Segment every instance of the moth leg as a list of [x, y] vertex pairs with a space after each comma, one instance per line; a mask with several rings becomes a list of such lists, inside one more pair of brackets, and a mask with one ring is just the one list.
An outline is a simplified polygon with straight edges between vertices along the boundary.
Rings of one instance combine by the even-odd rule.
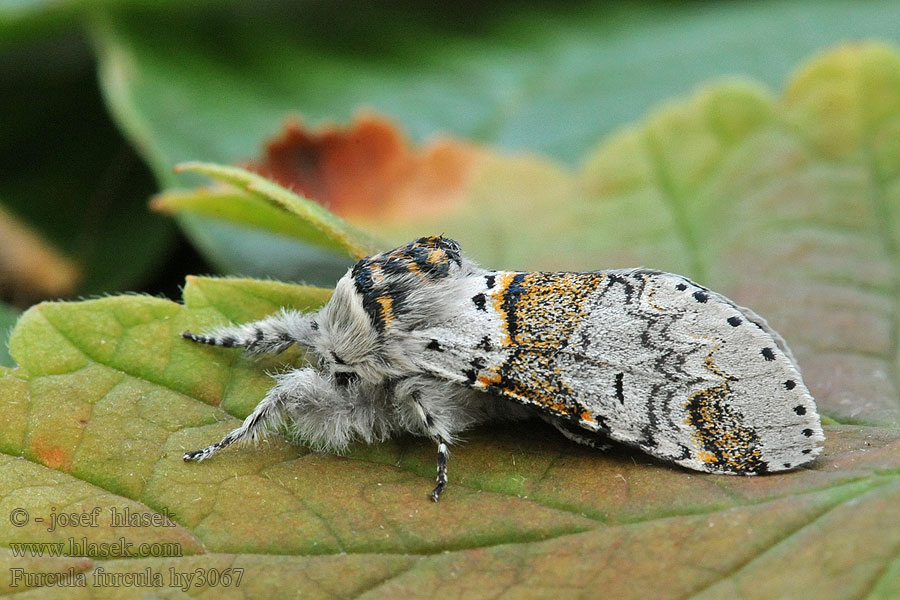
[[437, 502], [441, 493], [442, 493], [448, 483], [447, 468], [449, 457], [449, 451], [447, 445], [444, 441], [440, 441], [438, 445], [437, 460], [437, 469], [436, 486], [430, 494], [430, 498], [435, 502]]
[[187, 331], [182, 332], [181, 337], [199, 343], [229, 348], [234, 347], [243, 347], [248, 354], [277, 353], [282, 352], [295, 343], [308, 346], [315, 328], [312, 316], [291, 310], [282, 309], [280, 312], [258, 321], [237, 325], [220, 327], [207, 334], [200, 335]]
[[275, 376], [275, 384], [242, 425], [228, 434], [220, 441], [206, 448], [186, 453], [184, 461], [203, 460], [232, 443], [247, 439], [255, 439], [279, 423], [286, 423], [288, 436], [299, 440], [317, 450], [341, 452], [354, 440], [358, 439], [369, 443], [386, 439], [396, 428], [392, 405], [385, 399], [386, 393], [377, 387], [362, 387], [354, 383], [343, 385], [332, 377], [323, 374], [313, 368], [291, 370]]
[[421, 391], [416, 389], [411, 392], [410, 394], [421, 420], [421, 422], [430, 437], [438, 442], [436, 487], [430, 492], [430, 497], [434, 502], [438, 501], [440, 495], [444, 490], [448, 483], [448, 476], [447, 471], [449, 459], [449, 451], [447, 443], [443, 436], [438, 431], [434, 416], [427, 411], [423, 402]]
[[578, 443], [600, 450], [609, 450], [612, 446], [608, 437], [601, 432], [594, 432], [580, 427], [570, 422], [545, 415], [541, 415], [542, 419], [551, 424], [567, 438]]
[[409, 377], [398, 382], [393, 389], [397, 404], [398, 416], [403, 429], [419, 435], [425, 434], [438, 444], [436, 485], [429, 497], [436, 502], [448, 483], [449, 443], [455, 439], [455, 434], [471, 424], [472, 418], [469, 411], [457, 396], [459, 392], [459, 387], [425, 377]]
[[270, 427], [281, 421], [285, 415], [286, 403], [297, 390], [295, 381], [312, 372], [312, 369], [302, 369], [294, 372], [288, 377], [281, 377], [252, 412], [248, 415], [240, 426], [229, 433], [220, 441], [201, 449], [185, 453], [183, 457], [185, 461], [203, 461], [222, 449], [236, 442], [248, 439], [255, 440], [268, 431]]
[[282, 409], [280, 396], [270, 392], [244, 421], [240, 426], [229, 433], [220, 441], [201, 449], [185, 453], [183, 457], [185, 461], [202, 461], [235, 442], [247, 439], [256, 439], [268, 430], [270, 424], [280, 419]]

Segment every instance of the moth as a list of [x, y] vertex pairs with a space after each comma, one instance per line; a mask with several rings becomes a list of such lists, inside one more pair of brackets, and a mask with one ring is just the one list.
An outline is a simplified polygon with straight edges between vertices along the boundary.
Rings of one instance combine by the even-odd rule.
[[751, 475], [792, 469], [810, 461], [821, 451], [824, 436], [814, 400], [803, 382], [795, 359], [781, 336], [752, 311], [680, 275], [641, 268], [583, 272], [519, 272], [485, 270], [463, 256], [457, 241], [434, 235], [359, 261], [338, 281], [330, 301], [315, 313], [284, 310], [260, 321], [223, 327], [204, 335], [182, 332], [187, 340], [226, 348], [241, 347], [249, 354], [278, 353], [295, 344], [305, 350], [311, 366], [277, 374], [272, 388], [242, 424], [219, 442], [184, 455], [184, 461], [203, 460], [236, 441], [252, 439], [283, 422], [298, 439], [318, 449], [339, 452], [358, 439], [371, 444], [401, 432], [430, 437], [437, 445], [437, 478], [430, 496], [436, 502], [447, 484], [448, 448], [464, 431], [482, 423], [540, 416], [572, 441], [604, 450], [611, 440], [638, 448], [661, 460], [708, 473]]

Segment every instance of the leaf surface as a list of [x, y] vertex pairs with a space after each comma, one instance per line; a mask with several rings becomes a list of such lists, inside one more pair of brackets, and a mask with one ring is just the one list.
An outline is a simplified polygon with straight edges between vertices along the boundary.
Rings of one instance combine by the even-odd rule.
[[[356, 259], [370, 255], [376, 251], [377, 245], [364, 233], [357, 230], [315, 202], [294, 193], [255, 173], [236, 167], [228, 167], [206, 163], [182, 163], [176, 170], [203, 174], [246, 191], [246, 196], [216, 196], [184, 197], [179, 205], [177, 198], [158, 197], [155, 202], [158, 207], [174, 211], [189, 208], [192, 213], [226, 215], [232, 220], [239, 223], [252, 222], [255, 226], [281, 233], [288, 233], [315, 246], [343, 252]], [[217, 212], [217, 205], [235, 200], [235, 204], [226, 210], [235, 212]], [[276, 220], [271, 211], [263, 209], [259, 203], [269, 204], [281, 213]], [[279, 222], [291, 223], [283, 227]], [[187, 208], [185, 202], [191, 203]]]
[[18, 311], [4, 303], [0, 302], [0, 368], [5, 367], [11, 367], [15, 364], [8, 352], [8, 338], [10, 333], [20, 314]]

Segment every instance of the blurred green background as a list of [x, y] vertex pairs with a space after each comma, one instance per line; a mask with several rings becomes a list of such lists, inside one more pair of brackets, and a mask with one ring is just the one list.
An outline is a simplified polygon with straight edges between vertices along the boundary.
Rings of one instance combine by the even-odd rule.
[[777, 90], [803, 59], [840, 41], [875, 38], [900, 42], [900, 3], [893, 1], [852, 2], [799, 0], [772, 2], [541, 3], [535, 2], [384, 3], [288, 2], [161, 1], [119, 2], [0, 0], [0, 217], [28, 231], [79, 272], [77, 283], [59, 291], [39, 287], [15, 277], [0, 247], [0, 364], [12, 364], [4, 339], [20, 310], [47, 297], [75, 298], [132, 290], [178, 298], [185, 273], [235, 273], [329, 284], [351, 260], [281, 237], [197, 216], [174, 219], [149, 212], [146, 202], [156, 191], [199, 183], [200, 178], [176, 175], [171, 168], [185, 159], [229, 163], [258, 156], [265, 140], [277, 134], [286, 117], [299, 114], [311, 125], [330, 120], [344, 125], [363, 108], [391, 117], [417, 143], [443, 133], [487, 144], [503, 152], [533, 152], [574, 168], [600, 137], [640, 117], [662, 101], [687, 94], [700, 83], [724, 75], [747, 75]]

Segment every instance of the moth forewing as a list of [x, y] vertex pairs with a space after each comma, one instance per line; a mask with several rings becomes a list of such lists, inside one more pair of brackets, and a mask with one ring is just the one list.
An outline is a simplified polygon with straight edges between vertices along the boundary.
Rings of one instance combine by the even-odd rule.
[[[824, 438], [814, 404], [785, 345], [757, 315], [683, 277], [644, 269], [575, 273], [488, 272], [466, 282], [472, 305], [446, 325], [423, 330], [421, 337], [431, 338], [430, 371], [489, 394], [517, 401], [550, 417], [580, 426], [584, 443], [600, 445], [598, 434], [640, 448], [661, 459], [707, 472], [752, 474], [789, 469], [812, 459], [820, 450]], [[577, 434], [571, 427], [558, 427], [570, 438]]]

